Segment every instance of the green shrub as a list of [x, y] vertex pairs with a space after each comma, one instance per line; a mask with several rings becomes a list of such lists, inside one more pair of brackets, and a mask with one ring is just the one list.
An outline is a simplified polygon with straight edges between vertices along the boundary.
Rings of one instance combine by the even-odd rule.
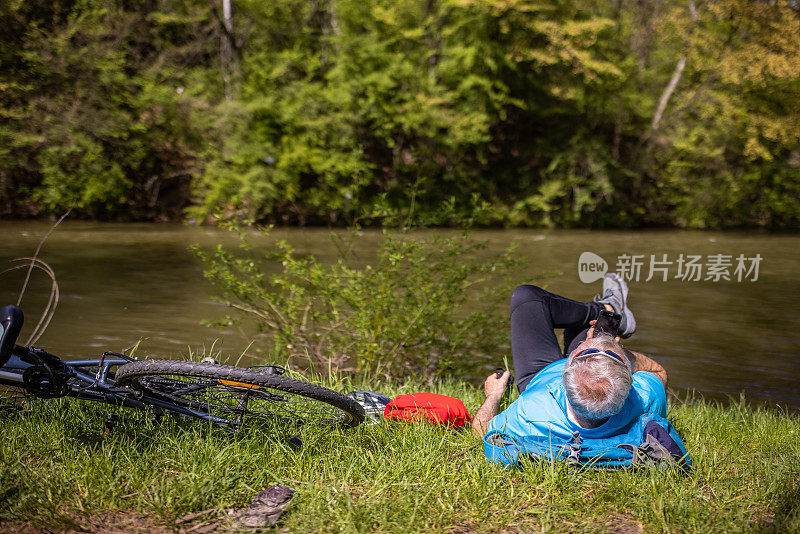
[[350, 245], [358, 233], [353, 231], [338, 243], [339, 256], [333, 263], [326, 263], [315, 257], [301, 257], [287, 241], [278, 240], [264, 250], [254, 248], [245, 242], [245, 255], [236, 254], [220, 246], [209, 254], [195, 246], [193, 250], [205, 262], [207, 278], [221, 289], [228, 304], [256, 321], [258, 326], [270, 339], [272, 361], [285, 359], [308, 362], [319, 370], [371, 372], [394, 377], [415, 374], [430, 378], [448, 371], [452, 362], [462, 358], [492, 358], [502, 362], [502, 352], [508, 344], [505, 306], [498, 302], [507, 298], [511, 285], [510, 274], [516, 264], [513, 245], [501, 253], [487, 254], [486, 243], [476, 241], [465, 232], [450, 236], [399, 230], [381, 232], [374, 262], [355, 264]]

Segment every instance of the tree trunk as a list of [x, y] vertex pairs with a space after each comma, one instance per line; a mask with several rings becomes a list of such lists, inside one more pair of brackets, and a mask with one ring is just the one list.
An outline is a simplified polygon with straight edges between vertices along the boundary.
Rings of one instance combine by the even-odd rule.
[[672, 76], [668, 84], [664, 90], [659, 101], [657, 108], [651, 123], [650, 136], [654, 134], [658, 127], [669, 100], [671, 96], [678, 84], [682, 76], [687, 61], [687, 57], [684, 53], [680, 58], [676, 66]]
[[228, 102], [231, 102], [233, 98], [233, 92], [232, 87], [235, 68], [234, 62], [232, 37], [233, 33], [232, 10], [232, 0], [222, 0], [224, 30], [221, 35], [220, 50], [222, 73], [225, 90], [225, 97]]
[[[669, 100], [676, 88], [681, 78], [687, 62], [687, 54], [684, 52], [680, 57], [672, 76], [669, 82], [665, 88], [661, 96], [655, 113], [652, 120], [650, 130], [648, 136], [652, 145], [653, 140], [653, 136], [657, 130]], [[693, 28], [697, 20], [697, 14], [696, 7], [693, 0], [688, 0], [691, 24]]]

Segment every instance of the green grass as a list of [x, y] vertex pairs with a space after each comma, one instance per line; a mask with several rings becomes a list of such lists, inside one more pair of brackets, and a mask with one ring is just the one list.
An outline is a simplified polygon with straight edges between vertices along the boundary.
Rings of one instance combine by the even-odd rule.
[[[742, 401], [726, 407], [697, 400], [684, 404], [673, 403], [669, 416], [681, 433], [694, 460], [694, 470], [686, 476], [675, 470], [573, 471], [561, 463], [534, 463], [521, 470], [509, 470], [487, 462], [471, 433], [421, 424], [385, 423], [348, 430], [301, 429], [302, 449], [292, 450], [277, 429], [252, 429], [234, 438], [200, 423], [166, 417], [161, 425], [151, 425], [140, 412], [118, 410], [126, 418], [107, 439], [103, 437], [104, 406], [69, 400], [34, 400], [23, 410], [5, 409], [0, 416], [0, 522], [29, 521], [35, 525], [58, 529], [81, 523], [83, 518], [121, 511], [143, 514], [165, 525], [182, 515], [214, 507], [244, 507], [255, 493], [277, 481], [296, 488], [295, 498], [277, 526], [294, 531], [330, 532], [605, 531], [708, 531], [800, 531], [800, 421], [796, 416], [748, 408]], [[478, 389], [456, 381], [427, 388], [416, 384], [372, 386], [388, 394], [428, 390], [460, 397], [473, 412], [482, 400]]]

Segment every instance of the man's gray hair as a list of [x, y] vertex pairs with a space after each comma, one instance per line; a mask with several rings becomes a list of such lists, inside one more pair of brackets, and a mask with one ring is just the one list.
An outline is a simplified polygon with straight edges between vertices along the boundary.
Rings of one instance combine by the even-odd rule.
[[574, 412], [581, 417], [594, 420], [605, 419], [621, 411], [630, 390], [632, 382], [631, 365], [621, 345], [608, 335], [601, 335], [590, 339], [589, 347], [583, 346], [582, 350], [593, 348], [612, 351], [625, 360], [626, 366], [613, 358], [602, 355], [589, 355], [573, 360], [566, 366], [562, 377], [569, 402]]

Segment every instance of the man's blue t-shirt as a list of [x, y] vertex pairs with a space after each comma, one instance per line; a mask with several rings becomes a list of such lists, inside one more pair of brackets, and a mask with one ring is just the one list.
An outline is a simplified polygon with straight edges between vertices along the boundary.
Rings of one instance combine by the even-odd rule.
[[552, 363], [537, 373], [517, 400], [490, 421], [487, 433], [495, 431], [514, 437], [545, 437], [570, 439], [574, 431], [579, 431], [582, 436], [588, 438], [601, 438], [613, 436], [627, 432], [642, 414], [655, 413], [665, 417], [667, 405], [665, 388], [661, 381], [655, 374], [644, 371], [637, 372], [632, 375], [632, 387], [621, 411], [608, 419], [604, 424], [596, 428], [588, 429], [581, 427], [569, 419], [567, 412], [567, 398], [562, 379], [562, 375], [567, 359], [565, 358]]

